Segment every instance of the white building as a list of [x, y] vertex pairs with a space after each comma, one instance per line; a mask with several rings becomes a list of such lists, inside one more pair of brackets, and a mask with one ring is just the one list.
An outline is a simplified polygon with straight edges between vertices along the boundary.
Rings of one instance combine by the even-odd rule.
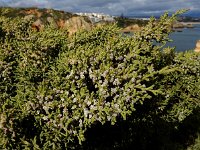
[[92, 22], [95, 23], [102, 21], [106, 21], [113, 22], [114, 21], [114, 17], [106, 14], [100, 13], [74, 13], [81, 16], [85, 16], [89, 17]]

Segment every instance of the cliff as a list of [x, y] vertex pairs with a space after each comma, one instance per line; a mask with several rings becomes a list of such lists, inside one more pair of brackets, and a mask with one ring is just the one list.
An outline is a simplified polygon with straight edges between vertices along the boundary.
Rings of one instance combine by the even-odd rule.
[[194, 28], [194, 26], [193, 25], [189, 23], [181, 22], [176, 21], [176, 22], [173, 23], [172, 28], [174, 29], [187, 28]]
[[66, 29], [68, 29], [69, 33], [69, 35], [70, 35], [78, 31], [79, 30], [86, 30], [88, 31], [92, 29], [92, 24], [88, 23], [85, 19], [85, 18], [80, 16], [76, 16], [74, 17], [73, 17], [67, 20], [59, 20], [58, 25], [60, 27]]
[[91, 30], [92, 26], [92, 24], [88, 18], [87, 17], [83, 17], [67, 12], [57, 10], [49, 9], [29, 8], [0, 8], [0, 12], [2, 16], [8, 17], [11, 18], [19, 17], [23, 19], [27, 19], [31, 20], [31, 18], [34, 22], [31, 26], [37, 30], [40, 30], [46, 26], [44, 25], [52, 24], [56, 27], [58, 28], [62, 28], [68, 30], [69, 34], [70, 35], [78, 31], [79, 30]]
[[131, 32], [139, 31], [143, 28], [141, 27], [137, 24], [133, 24], [135, 25], [130, 25], [126, 27], [123, 29], [122, 28], [122, 32], [126, 33]]
[[196, 52], [200, 52], [200, 40], [198, 40], [196, 44], [196, 47], [194, 51]]

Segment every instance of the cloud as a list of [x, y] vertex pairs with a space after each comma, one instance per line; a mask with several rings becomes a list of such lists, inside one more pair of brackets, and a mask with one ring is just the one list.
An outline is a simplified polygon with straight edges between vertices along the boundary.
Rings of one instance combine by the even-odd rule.
[[198, 0], [144, 0], [55, 0], [4, 0], [0, 0], [0, 5], [5, 5], [13, 7], [38, 7], [51, 8], [63, 10], [73, 12], [101, 12], [110, 14], [115, 15], [119, 15], [122, 13], [125, 15], [158, 15], [166, 11], [173, 12], [179, 9], [186, 8], [190, 9], [190, 10], [200, 14], [200, 1]]
[[[48, 0], [0, 0], [1, 1], [3, 2], [5, 6], [14, 7], [45, 7], [45, 8], [49, 6], [49, 4], [50, 4]], [[1, 6], [1, 2], [0, 4]]]

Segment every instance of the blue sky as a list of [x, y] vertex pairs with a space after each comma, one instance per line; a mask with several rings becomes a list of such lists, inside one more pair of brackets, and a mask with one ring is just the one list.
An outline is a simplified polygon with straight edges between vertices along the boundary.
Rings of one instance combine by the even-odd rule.
[[200, 0], [0, 0], [0, 6], [19, 7], [32, 7], [51, 8], [72, 12], [100, 12], [109, 14], [114, 15], [119, 15], [123, 13], [124, 15], [129, 16], [144, 16], [159, 15], [166, 11], [173, 12], [179, 9], [184, 8], [190, 9], [190, 14], [195, 14], [200, 16]]

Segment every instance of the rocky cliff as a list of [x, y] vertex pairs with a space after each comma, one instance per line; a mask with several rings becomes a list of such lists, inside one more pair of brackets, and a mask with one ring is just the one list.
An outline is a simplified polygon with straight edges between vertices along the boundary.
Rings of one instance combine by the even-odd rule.
[[198, 40], [196, 44], [196, 47], [194, 51], [196, 52], [200, 52], [200, 40]]
[[69, 34], [70, 35], [78, 31], [79, 30], [91, 30], [92, 26], [92, 24], [88, 18], [86, 17], [79, 16], [68, 12], [61, 11], [50, 9], [29, 8], [28, 8], [0, 8], [0, 14], [6, 17], [12, 18], [17, 17], [21, 17], [19, 18], [34, 20], [34, 22], [31, 26], [37, 30], [40, 30], [44, 28], [46, 26], [44, 25], [51, 24], [55, 26], [55, 27], [62, 28], [68, 30]]
[[131, 32], [139, 31], [143, 28], [141, 27], [137, 24], [133, 24], [135, 25], [130, 25], [126, 27], [123, 29], [122, 28], [122, 32], [126, 33]]
[[70, 35], [78, 31], [79, 30], [86, 30], [88, 31], [92, 29], [92, 25], [86, 21], [84, 17], [78, 16], [74, 16], [76, 17], [73, 17], [67, 20], [59, 20], [58, 25], [61, 28], [68, 29], [69, 33], [69, 35]]
[[189, 23], [181, 22], [176, 21], [176, 22], [173, 23], [172, 28], [174, 29], [187, 28], [194, 28], [194, 26], [193, 25]]

